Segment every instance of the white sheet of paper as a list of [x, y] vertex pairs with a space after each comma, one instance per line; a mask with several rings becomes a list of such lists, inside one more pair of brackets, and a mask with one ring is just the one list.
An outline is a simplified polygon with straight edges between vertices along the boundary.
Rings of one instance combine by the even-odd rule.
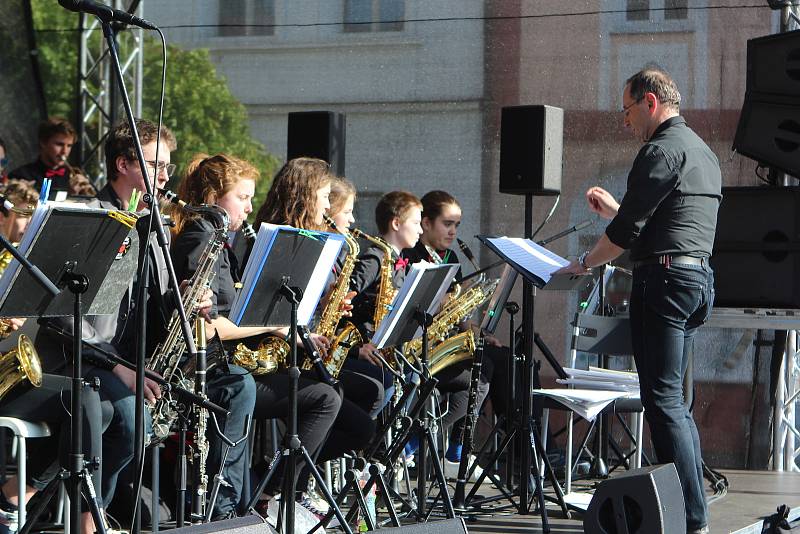
[[528, 239], [520, 238], [499, 237], [489, 239], [502, 253], [519, 266], [543, 280], [545, 284], [550, 280], [552, 274], [559, 269], [569, 264], [569, 261], [551, 252]]

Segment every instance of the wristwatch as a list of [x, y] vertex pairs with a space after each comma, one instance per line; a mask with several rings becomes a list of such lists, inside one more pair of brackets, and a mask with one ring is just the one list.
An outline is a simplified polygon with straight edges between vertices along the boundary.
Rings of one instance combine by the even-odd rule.
[[582, 268], [586, 270], [590, 269], [590, 268], [586, 263], [586, 259], [590, 251], [586, 251], [580, 255], [577, 260], [579, 264]]

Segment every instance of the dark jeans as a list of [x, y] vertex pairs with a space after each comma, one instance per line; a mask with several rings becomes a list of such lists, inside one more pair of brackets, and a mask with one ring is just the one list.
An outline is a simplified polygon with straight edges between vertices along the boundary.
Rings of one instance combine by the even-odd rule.
[[631, 329], [634, 354], [640, 380], [641, 397], [655, 452], [659, 463], [674, 462], [682, 485], [686, 507], [687, 529], [697, 529], [707, 525], [707, 509], [703, 485], [702, 461], [698, 431], [683, 397], [683, 380], [696, 331], [709, 317], [714, 300], [713, 273], [710, 267], [673, 264], [668, 268], [658, 264], [637, 267], [634, 271], [630, 308]]
[[[54, 426], [53, 434], [59, 436], [57, 446], [55, 437], [30, 440], [28, 446], [28, 471], [27, 484], [38, 490], [44, 489], [47, 484], [58, 472], [59, 463], [56, 459], [58, 455], [62, 466], [68, 466], [68, 454], [71, 441], [70, 422], [71, 383], [70, 378], [56, 375], [43, 374], [41, 387], [32, 387], [27, 381], [14, 387], [3, 399], [0, 405], [0, 415], [37, 422], [42, 421]], [[103, 418], [100, 398], [97, 393], [90, 388], [84, 388], [82, 392], [82, 451], [86, 459], [102, 455], [101, 438], [103, 427], [108, 421]], [[101, 471], [93, 471], [92, 477], [97, 495], [101, 497]]]
[[[110, 424], [102, 436], [102, 504], [105, 509], [112, 501], [120, 474], [133, 459], [134, 455], [135, 417], [135, 393], [111, 371], [95, 367], [88, 370], [85, 374], [86, 378], [98, 377], [100, 381], [100, 397], [105, 410], [111, 409], [113, 413]], [[151, 432], [151, 419], [149, 410], [145, 410], [144, 414], [145, 430], [146, 435]]]
[[[246, 417], [253, 413], [256, 400], [256, 386], [252, 375], [242, 368], [234, 365], [221, 365], [213, 368], [209, 373], [207, 383], [207, 393], [210, 400], [229, 411], [230, 415], [225, 418], [217, 418], [220, 429], [231, 441], [238, 441], [244, 434]], [[228, 485], [222, 484], [214, 507], [213, 516], [224, 515], [235, 510], [241, 500], [249, 498], [243, 495], [248, 462], [248, 448], [247, 439], [229, 451], [222, 473], [222, 477]], [[228, 446], [216, 434], [210, 417], [207, 426], [207, 435], [209, 443], [209, 455], [207, 461], [207, 473], [210, 485], [219, 469], [224, 449]]]

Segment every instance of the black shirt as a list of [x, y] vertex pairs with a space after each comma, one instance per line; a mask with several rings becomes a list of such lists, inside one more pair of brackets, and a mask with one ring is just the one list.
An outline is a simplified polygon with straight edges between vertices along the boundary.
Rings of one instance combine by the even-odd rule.
[[48, 200], [54, 200], [59, 191], [69, 192], [69, 187], [70, 169], [64, 166], [52, 169], [47, 166], [39, 159], [17, 168], [9, 173], [9, 178], [30, 181], [34, 183], [34, 186], [37, 191], [41, 190], [44, 178], [49, 177], [52, 181]]
[[[215, 233], [213, 224], [205, 219], [199, 218], [188, 222], [181, 232], [174, 240], [170, 252], [178, 280], [190, 279], [197, 269], [203, 252]], [[238, 281], [238, 263], [227, 243], [217, 258], [215, 268], [216, 273], [212, 276], [210, 288], [213, 292], [211, 317], [227, 316], [230, 310], [237, 291], [235, 285]]]
[[640, 149], [628, 177], [627, 189], [617, 214], [606, 229], [606, 235], [615, 245], [631, 250], [631, 259], [635, 261], [666, 254], [679, 254], [705, 258], [711, 255], [721, 194], [721, 173], [717, 157], [698, 135], [689, 128], [682, 117], [676, 116], [665, 121], [658, 127], [649, 141]]
[[[419, 240], [414, 248], [407, 248], [402, 251], [402, 256], [410, 261], [408, 263], [408, 269], [412, 265], [421, 261], [426, 261], [431, 263], [456, 264], [461, 265], [457, 255], [453, 250], [449, 249], [442, 251], [435, 251], [439, 256], [439, 261], [434, 261], [424, 244]], [[462, 276], [460, 265], [453, 280], [454, 283], [461, 283]]]
[[[350, 279], [350, 290], [358, 292], [352, 301], [353, 307], [351, 321], [360, 331], [365, 341], [370, 340], [375, 330], [373, 319], [377, 294], [380, 281], [380, 271], [384, 254], [383, 250], [374, 244], [362, 249]], [[397, 290], [402, 286], [405, 278], [405, 262], [400, 262], [398, 257], [393, 251], [392, 283]]]

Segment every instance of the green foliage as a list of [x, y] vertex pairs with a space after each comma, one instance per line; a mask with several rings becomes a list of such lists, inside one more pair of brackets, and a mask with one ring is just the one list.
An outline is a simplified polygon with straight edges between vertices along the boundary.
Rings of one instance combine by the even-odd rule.
[[[170, 156], [179, 168], [175, 176], [179, 176], [194, 154], [224, 152], [251, 161], [261, 172], [254, 201], [256, 209], [262, 203], [272, 178], [280, 163], [274, 155], [268, 153], [262, 144], [250, 135], [246, 109], [231, 93], [224, 78], [218, 75], [206, 49], [186, 50], [168, 45], [167, 58], [167, 84], [165, 90], [164, 123], [172, 129], [178, 141], [178, 149]], [[39, 55], [39, 61], [50, 115], [68, 116], [74, 123], [75, 92], [78, 58], [78, 17], [57, 6], [53, 0], [31, 0]], [[161, 42], [147, 37], [144, 48], [143, 116], [151, 120], [157, 120], [162, 64]], [[120, 49], [126, 47], [126, 35], [120, 35]], [[102, 40], [102, 32], [96, 31], [92, 39]]]

